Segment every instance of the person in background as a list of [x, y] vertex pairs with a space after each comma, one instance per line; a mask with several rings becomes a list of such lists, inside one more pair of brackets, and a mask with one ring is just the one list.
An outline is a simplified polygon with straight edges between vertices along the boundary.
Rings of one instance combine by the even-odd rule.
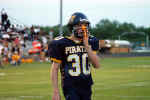
[[52, 41], [53, 39], [53, 34], [54, 34], [53, 30], [50, 30], [49, 33], [49, 40]]
[[20, 45], [18, 45], [14, 43], [11, 49], [12, 59], [11, 64], [16, 65], [20, 65], [21, 61], [20, 57], [21, 59], [21, 50]]

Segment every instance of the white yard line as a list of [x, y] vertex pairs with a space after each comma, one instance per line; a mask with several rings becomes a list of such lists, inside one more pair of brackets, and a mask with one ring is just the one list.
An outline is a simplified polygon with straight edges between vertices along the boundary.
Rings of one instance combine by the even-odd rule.
[[138, 68], [150, 68], [150, 65], [132, 65], [129, 67]]
[[14, 73], [8, 73], [8, 75], [24, 75], [24, 73], [18, 72]]
[[21, 98], [43, 98], [43, 96], [18, 96]]
[[[105, 84], [104, 87], [96, 87], [95, 90], [104, 90], [115, 89], [122, 88], [135, 87], [135, 86], [138, 87], [146, 86], [150, 84], [149, 82], [133, 82], [131, 83], [121, 84], [114, 86], [107, 86], [107, 88]], [[96, 85], [98, 86], [97, 83]], [[99, 84], [99, 86], [100, 86], [100, 85]]]
[[28, 82], [22, 81], [24, 82], [19, 81], [21, 82], [12, 81], [9, 81], [5, 82], [1, 82], [0, 84], [12, 84], [10, 85], [15, 84], [26, 84], [24, 85], [28, 84], [32, 85], [33, 84], [37, 84], [35, 85], [42, 84], [49, 84], [49, 82]]
[[117, 97], [126, 98], [150, 98], [150, 96], [119, 96]]
[[101, 97], [99, 96], [108, 97], [114, 97], [127, 98], [150, 98], [150, 96], [132, 96], [120, 95], [103, 95], [95, 94], [96, 97]]
[[15, 73], [8, 73], [10, 72], [6, 73], [2, 72], [1, 74], [0, 72], [0, 76], [11, 75], [24, 75], [24, 73], [19, 73], [21, 72], [17, 73], [19, 72]]
[[45, 97], [43, 96], [19, 96], [13, 97], [9, 97], [5, 96], [7, 97], [4, 96], [2, 97], [0, 97], [0, 100], [21, 100], [25, 98], [30, 99], [36, 99], [34, 100]]
[[5, 76], [7, 74], [4, 73], [0, 73], [0, 76]]

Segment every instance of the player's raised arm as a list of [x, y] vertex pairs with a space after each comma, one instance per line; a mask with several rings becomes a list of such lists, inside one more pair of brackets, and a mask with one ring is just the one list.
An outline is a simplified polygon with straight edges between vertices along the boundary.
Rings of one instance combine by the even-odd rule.
[[83, 40], [84, 45], [89, 57], [89, 59], [94, 67], [95, 68], [100, 68], [99, 58], [97, 54], [94, 52], [93, 51], [91, 47], [88, 42], [88, 34], [87, 37], [84, 37]]
[[[89, 38], [88, 34], [89, 36], [88, 31], [88, 24], [83, 24], [81, 25], [83, 32], [83, 42], [86, 50], [88, 54], [90, 60], [94, 67], [95, 68], [99, 68], [100, 66], [99, 61], [99, 57], [95, 54], [97, 53], [94, 53], [90, 45], [89, 44]], [[95, 41], [96, 41], [96, 40], [95, 39]], [[97, 44], [97, 43], [96, 42], [96, 44]], [[95, 44], [94, 43], [94, 45], [95, 45]]]

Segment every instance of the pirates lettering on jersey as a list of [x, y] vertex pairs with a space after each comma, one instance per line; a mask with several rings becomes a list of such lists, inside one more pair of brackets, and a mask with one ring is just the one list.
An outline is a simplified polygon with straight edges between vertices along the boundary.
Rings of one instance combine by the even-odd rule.
[[81, 53], [87, 52], [85, 48], [83, 47], [85, 46], [73, 46], [69, 47], [65, 47], [65, 51], [66, 55], [68, 54]]

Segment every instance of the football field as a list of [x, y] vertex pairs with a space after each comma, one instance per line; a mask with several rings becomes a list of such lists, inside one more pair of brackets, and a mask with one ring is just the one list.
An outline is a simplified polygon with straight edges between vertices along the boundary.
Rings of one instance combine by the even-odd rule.
[[[101, 64], [101, 68], [97, 70], [93, 69], [92, 68], [93, 80], [94, 80], [92, 100], [150, 100], [150, 57], [131, 57], [129, 58], [101, 58], [100, 62]], [[8, 65], [3, 68], [0, 68], [0, 100], [51, 100], [52, 92], [52, 88], [50, 78], [50, 70], [51, 66], [50, 63], [44, 63], [36, 62], [38, 63], [34, 63], [20, 64], [22, 65], [15, 67], [17, 66]], [[61, 90], [61, 92], [62, 100], [64, 100], [64, 99], [63, 95]]]

